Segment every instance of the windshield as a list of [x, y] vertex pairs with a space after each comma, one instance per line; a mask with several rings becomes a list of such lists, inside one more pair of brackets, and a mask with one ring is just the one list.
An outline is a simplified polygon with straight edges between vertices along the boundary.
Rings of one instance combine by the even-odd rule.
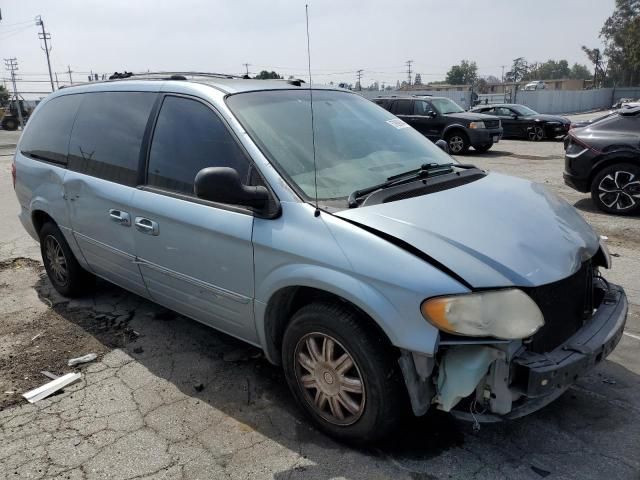
[[514, 105], [510, 107], [519, 115], [524, 116], [537, 115], [538, 113], [530, 108], [526, 106], [522, 105]]
[[435, 98], [431, 100], [431, 101], [434, 106], [440, 114], [459, 113], [463, 113], [464, 111], [458, 104], [451, 100], [446, 98]]
[[[313, 90], [313, 104], [317, 173], [318, 200], [346, 199], [351, 192], [384, 182], [391, 176], [418, 168], [425, 163], [452, 164], [452, 158], [407, 124], [384, 109], [356, 94], [336, 91]], [[307, 199], [315, 198], [315, 179], [311, 127], [310, 90], [306, 89], [250, 92], [228, 96], [226, 103], [252, 138], [283, 176]]]

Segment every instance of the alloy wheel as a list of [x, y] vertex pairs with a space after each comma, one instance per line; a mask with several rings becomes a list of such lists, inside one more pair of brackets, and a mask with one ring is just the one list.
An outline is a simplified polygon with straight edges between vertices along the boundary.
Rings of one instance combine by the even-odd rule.
[[543, 128], [539, 126], [536, 126], [529, 130], [529, 131], [528, 135], [530, 140], [533, 141], [540, 141], [544, 139], [544, 132]]
[[295, 368], [296, 378], [306, 400], [315, 412], [325, 420], [336, 425], [344, 426], [353, 424], [360, 418], [364, 411], [366, 397], [364, 382], [359, 369], [350, 353], [334, 338], [324, 333], [314, 332], [304, 336], [298, 341], [295, 351]]
[[636, 207], [640, 198], [640, 180], [636, 178], [635, 174], [630, 172], [629, 171], [615, 171], [603, 177], [598, 186], [598, 196], [600, 200], [606, 207], [620, 211], [624, 211], [632, 209]]
[[45, 239], [45, 253], [48, 265], [53, 277], [52, 280], [62, 286], [66, 285], [69, 279], [67, 261], [62, 248], [57, 239], [53, 235], [48, 235]]
[[457, 135], [455, 135], [449, 138], [449, 148], [452, 154], [453, 153], [459, 153], [463, 150], [464, 146], [464, 140], [461, 136]]

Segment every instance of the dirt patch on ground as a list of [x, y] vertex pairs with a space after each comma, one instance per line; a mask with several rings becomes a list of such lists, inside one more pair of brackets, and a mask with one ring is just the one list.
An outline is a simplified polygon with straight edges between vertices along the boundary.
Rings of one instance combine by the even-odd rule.
[[67, 365], [68, 359], [94, 352], [100, 356], [112, 348], [124, 346], [136, 340], [137, 334], [127, 325], [134, 314], [135, 303], [129, 295], [123, 296], [121, 289], [107, 285], [100, 284], [100, 294], [72, 300], [62, 297], [53, 289], [40, 263], [31, 259], [18, 258], [0, 262], [0, 354], [0, 410], [24, 401], [22, 394], [49, 381], [40, 371], [48, 371], [60, 376], [75, 370]]

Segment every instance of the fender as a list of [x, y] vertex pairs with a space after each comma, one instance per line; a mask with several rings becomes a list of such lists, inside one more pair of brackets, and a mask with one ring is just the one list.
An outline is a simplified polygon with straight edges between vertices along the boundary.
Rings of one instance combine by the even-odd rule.
[[273, 271], [257, 286], [255, 306], [255, 318], [257, 333], [264, 350], [268, 353], [265, 319], [265, 313], [268, 302], [276, 292], [287, 287], [309, 287], [328, 292], [349, 301], [370, 317], [386, 335], [391, 343], [398, 347], [432, 356], [436, 349], [439, 336], [437, 329], [417, 315], [413, 318], [408, 318], [400, 313], [394, 305], [378, 290], [352, 275], [321, 266], [306, 264], [287, 264]]
[[459, 123], [455, 123], [446, 126], [442, 133], [442, 137], [444, 138], [448, 132], [452, 129], [460, 129], [466, 132], [468, 128], [468, 127]]

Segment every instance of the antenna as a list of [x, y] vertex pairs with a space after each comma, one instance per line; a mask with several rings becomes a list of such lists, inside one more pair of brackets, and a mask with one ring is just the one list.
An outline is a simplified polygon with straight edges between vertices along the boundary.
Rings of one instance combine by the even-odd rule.
[[316, 153], [315, 142], [314, 114], [313, 103], [313, 96], [312, 83], [311, 68], [310, 45], [309, 25], [308, 4], [305, 4], [306, 25], [307, 43], [308, 62], [309, 84], [310, 103], [311, 115], [312, 150], [313, 154], [314, 176], [315, 198], [315, 210], [314, 214], [317, 218], [320, 214], [320, 211], [318, 207], [318, 198], [317, 175]]

